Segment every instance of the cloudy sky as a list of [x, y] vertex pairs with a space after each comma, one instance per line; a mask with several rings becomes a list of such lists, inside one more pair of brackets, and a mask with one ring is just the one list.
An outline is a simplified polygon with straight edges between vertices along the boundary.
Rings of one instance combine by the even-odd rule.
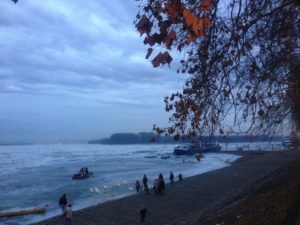
[[171, 63], [171, 68], [165, 67], [157, 69], [152, 68], [151, 63], [145, 59], [146, 47], [134, 27], [133, 22], [138, 9], [136, 0], [91, 0], [87, 1], [59, 0], [21, 0], [15, 5], [11, 0], [0, 0], [0, 137], [0, 142], [23, 141], [33, 141], [37, 142], [69, 140], [85, 140], [106, 137], [116, 132], [132, 132], [151, 131], [153, 124], [167, 125], [168, 115], [164, 110], [163, 98], [173, 92], [181, 89], [183, 81], [176, 73], [176, 66]]

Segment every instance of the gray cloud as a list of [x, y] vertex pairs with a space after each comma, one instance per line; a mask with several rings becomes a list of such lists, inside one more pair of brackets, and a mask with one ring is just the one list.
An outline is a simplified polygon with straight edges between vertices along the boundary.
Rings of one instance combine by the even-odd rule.
[[[145, 60], [146, 47], [142, 45], [142, 40], [134, 28], [133, 21], [137, 12], [136, 1], [110, 0], [93, 1], [49, 0], [45, 1], [33, 0], [20, 1], [15, 5], [8, 1], [0, 1], [0, 108], [0, 119], [3, 123], [0, 133], [9, 132], [5, 136], [14, 136], [13, 129], [17, 138], [21, 130], [27, 128], [32, 131], [32, 140], [38, 129], [49, 130], [49, 136], [45, 130], [45, 139], [69, 137], [77, 138], [82, 137], [89, 138], [81, 134], [85, 132], [92, 136], [108, 136], [112, 131], [125, 130], [128, 125], [128, 131], [141, 131], [147, 127], [151, 130], [151, 125], [157, 121], [162, 122], [162, 118], [166, 119], [162, 103], [163, 97], [181, 88], [182, 82], [174, 71], [176, 68], [164, 68], [154, 69], [149, 61]], [[73, 124], [75, 119], [77, 125], [87, 123], [85, 130], [73, 135], [68, 126], [64, 128], [63, 124]], [[139, 126], [133, 127], [129, 125], [135, 121], [144, 120]], [[51, 129], [54, 133], [60, 127], [59, 137], [51, 134]], [[120, 115], [119, 111], [125, 111], [128, 118]], [[33, 117], [35, 110], [39, 112], [40, 117]], [[60, 126], [53, 125], [53, 121], [59, 121]], [[103, 129], [99, 130], [96, 124], [102, 124]], [[69, 108], [61, 107], [67, 104], [71, 104]], [[14, 105], [23, 105], [23, 107], [14, 107]], [[122, 124], [113, 122], [122, 120]], [[61, 112], [58, 116], [54, 111]]]

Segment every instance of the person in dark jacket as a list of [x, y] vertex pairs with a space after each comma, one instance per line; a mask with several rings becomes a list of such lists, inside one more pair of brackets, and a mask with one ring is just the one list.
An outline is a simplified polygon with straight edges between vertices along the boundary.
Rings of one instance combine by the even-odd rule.
[[149, 188], [147, 183], [148, 181], [148, 179], [146, 175], [144, 175], [143, 178], [143, 184], [145, 193], [148, 194], [149, 192]]
[[144, 187], [149, 185], [147, 185], [148, 179], [146, 175], [145, 174], [143, 177], [143, 183]]
[[183, 177], [181, 173], [180, 173], [178, 177], [179, 177], [179, 181], [182, 181], [183, 179]]
[[171, 184], [175, 183], [174, 182], [174, 175], [172, 171], [170, 171], [170, 174], [169, 179]]
[[160, 195], [164, 195], [165, 191], [165, 183], [163, 178], [161, 179], [159, 179], [159, 193]]
[[59, 206], [61, 207], [63, 214], [67, 205], [67, 201], [66, 194], [65, 192], [60, 198], [59, 201]]
[[139, 180], [136, 180], [136, 185], [135, 183], [136, 191], [137, 192], [139, 192], [140, 188], [140, 184]]
[[140, 222], [143, 223], [145, 222], [145, 218], [147, 211], [146, 207], [144, 206], [143, 205], [140, 211]]

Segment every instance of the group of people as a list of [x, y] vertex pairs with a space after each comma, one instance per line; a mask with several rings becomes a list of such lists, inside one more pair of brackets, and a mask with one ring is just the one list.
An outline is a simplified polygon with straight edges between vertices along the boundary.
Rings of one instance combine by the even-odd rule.
[[72, 207], [71, 209], [72, 205], [70, 203], [69, 205], [66, 197], [66, 193], [65, 193], [60, 197], [59, 201], [59, 205], [62, 210], [62, 216], [64, 217], [65, 221], [65, 225], [71, 225], [72, 223]]
[[87, 167], [84, 167], [80, 169], [80, 173], [82, 176], [90, 174], [89, 173], [89, 171]]
[[[160, 173], [157, 179], [155, 179], [153, 187], [154, 190], [156, 195], [164, 195], [165, 187], [165, 182], [162, 174]], [[140, 210], [140, 222], [143, 223], [145, 222], [145, 218], [146, 216], [147, 210], [145, 206], [141, 206], [143, 207]], [[149, 193], [148, 180], [147, 176], [145, 174], [142, 179], [143, 184], [145, 193], [147, 194]], [[175, 177], [172, 171], [170, 171], [169, 180], [170, 180], [170, 184], [172, 184], [174, 183], [174, 179]], [[139, 192], [141, 187], [139, 180], [136, 180], [136, 184], [135, 185], [136, 187], [136, 191]], [[182, 181], [183, 177], [181, 173], [179, 173], [178, 177], [179, 181]]]
[[[153, 186], [153, 188], [155, 192], [155, 194], [160, 195], [164, 195], [165, 186], [165, 182], [162, 174], [160, 173], [157, 179], [155, 179]], [[148, 179], [146, 175], [144, 175], [142, 179], [143, 185], [144, 190], [147, 195], [149, 192]], [[136, 180], [135, 186], [136, 190], [136, 192], [140, 192], [141, 188], [141, 184], [139, 180]], [[170, 171], [169, 180], [170, 180], [170, 184], [172, 184], [174, 183], [174, 179], [175, 177], [172, 171]], [[183, 178], [181, 172], [178, 176], [180, 182]]]
[[[62, 217], [63, 215], [65, 221], [65, 225], [71, 225], [72, 223], [72, 205], [68, 203], [65, 192], [60, 198], [59, 201], [59, 205], [62, 211]], [[165, 187], [165, 182], [162, 174], [160, 173], [157, 179], [155, 179], [153, 187], [154, 190], [156, 195], [164, 195]], [[148, 178], [145, 174], [142, 179], [144, 190], [146, 194], [149, 194]], [[145, 206], [142, 206], [141, 210], [140, 211], [140, 222], [144, 223], [147, 210]], [[171, 184], [175, 183], [174, 182], [174, 175], [172, 171], [170, 171], [169, 179]], [[85, 174], [89, 174], [88, 169], [87, 167], [80, 169], [80, 173]], [[136, 187], [136, 191], [139, 192], [141, 187], [139, 180], [137, 180], [135, 185]], [[178, 176], [180, 182], [183, 178], [181, 172]]]

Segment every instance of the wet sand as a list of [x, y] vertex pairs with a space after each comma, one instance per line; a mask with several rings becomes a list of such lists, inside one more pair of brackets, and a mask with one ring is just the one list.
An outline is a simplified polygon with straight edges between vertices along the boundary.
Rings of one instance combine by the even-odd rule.
[[[177, 181], [173, 184], [167, 184], [164, 196], [156, 196], [151, 189], [149, 195], [142, 193], [137, 194], [120, 199], [111, 201], [91, 207], [74, 212], [73, 213], [72, 225], [134, 225], [141, 224], [139, 221], [139, 210], [144, 204], [147, 209], [146, 222], [143, 224], [152, 225], [186, 225], [199, 224], [199, 219], [213, 217], [215, 211], [240, 200], [256, 187], [260, 185], [269, 175], [277, 169], [294, 160], [300, 160], [300, 154], [297, 152], [249, 152], [240, 153], [243, 157], [235, 162], [232, 166], [191, 177], [185, 179], [181, 182]], [[35, 224], [40, 225], [44, 224], [51, 225], [57, 225], [64, 224], [63, 218], [58, 216]]]

